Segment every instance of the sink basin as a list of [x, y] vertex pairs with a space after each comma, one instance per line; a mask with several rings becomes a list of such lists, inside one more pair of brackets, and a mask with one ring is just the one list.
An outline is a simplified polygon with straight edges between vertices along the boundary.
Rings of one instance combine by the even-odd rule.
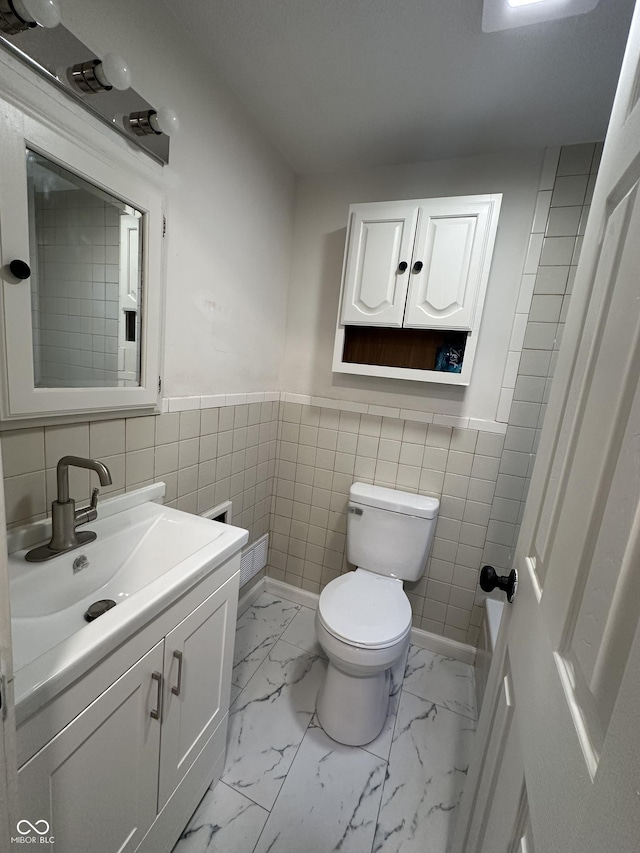
[[[98, 540], [46, 562], [25, 564], [23, 551], [11, 557], [21, 563], [11, 574], [11, 611], [14, 618], [43, 617], [71, 608], [81, 609], [98, 599], [109, 598], [122, 601], [199, 550], [224, 534], [226, 525], [202, 524], [202, 520], [184, 513], [162, 508], [160, 512], [156, 509], [149, 517], [138, 519], [114, 517], [104, 522]], [[84, 566], [76, 571], [74, 565]]]
[[[150, 502], [144, 502], [98, 520], [89, 526], [98, 534], [95, 541], [42, 563], [29, 563], [24, 558], [28, 547], [9, 555], [10, 588], [14, 669], [16, 673], [16, 705], [51, 679], [68, 682], [76, 677], [80, 664], [90, 665], [147, 622], [240, 549], [248, 537], [247, 531]], [[90, 624], [83, 618], [90, 605], [100, 599], [112, 599], [117, 604]]]

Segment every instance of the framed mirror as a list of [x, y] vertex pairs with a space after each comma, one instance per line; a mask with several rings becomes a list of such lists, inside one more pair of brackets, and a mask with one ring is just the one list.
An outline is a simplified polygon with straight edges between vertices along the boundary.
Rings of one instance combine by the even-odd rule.
[[0, 132], [4, 160], [0, 172], [0, 243], [2, 266], [3, 359], [2, 420], [155, 407], [158, 399], [163, 216], [161, 195], [154, 185], [127, 162], [127, 158], [107, 136], [92, 144], [92, 128], [74, 133], [74, 127], [53, 127], [42, 117], [0, 102], [4, 114], [10, 116]]
[[40, 154], [26, 149], [30, 248], [32, 339], [35, 388], [139, 386], [140, 380], [140, 334], [139, 321], [142, 290], [142, 235], [143, 213], [115, 196], [102, 190]]

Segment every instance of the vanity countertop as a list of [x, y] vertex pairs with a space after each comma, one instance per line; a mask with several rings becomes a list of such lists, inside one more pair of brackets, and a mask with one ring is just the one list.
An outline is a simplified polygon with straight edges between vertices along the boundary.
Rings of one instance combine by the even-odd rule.
[[[9, 552], [15, 699], [18, 722], [24, 720], [191, 589], [237, 553], [248, 540], [248, 531], [157, 504], [164, 492], [164, 484], [157, 485], [105, 501], [100, 507], [100, 518], [89, 526], [98, 534], [96, 540], [45, 562], [31, 563], [24, 561], [26, 550], [46, 538], [46, 523], [40, 522], [9, 536]], [[84, 617], [90, 605], [107, 598], [116, 604], [90, 623]]]

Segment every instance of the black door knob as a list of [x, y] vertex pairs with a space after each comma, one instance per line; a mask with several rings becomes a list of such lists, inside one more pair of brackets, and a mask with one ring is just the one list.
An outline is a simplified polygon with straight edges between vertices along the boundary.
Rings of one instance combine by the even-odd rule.
[[30, 266], [25, 262], [18, 259], [16, 259], [10, 262], [9, 267], [12, 274], [17, 278], [23, 280], [29, 278], [31, 274]]
[[408, 266], [407, 262], [404, 261], [399, 263], [398, 270], [403, 273], [405, 272]]
[[423, 262], [420, 261], [416, 261], [413, 266], [413, 273], [418, 273], [422, 270], [423, 266]]
[[507, 575], [499, 577], [492, 566], [487, 565], [482, 568], [480, 575], [480, 585], [484, 592], [492, 592], [496, 587], [505, 592], [508, 602], [512, 603], [517, 590], [517, 571], [514, 569]]

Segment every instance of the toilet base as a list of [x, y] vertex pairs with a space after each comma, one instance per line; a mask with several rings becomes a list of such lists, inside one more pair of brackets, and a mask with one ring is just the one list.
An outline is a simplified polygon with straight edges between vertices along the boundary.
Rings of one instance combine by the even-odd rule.
[[334, 740], [345, 745], [360, 746], [368, 743], [375, 739], [381, 732], [387, 716], [391, 689], [391, 672], [389, 668], [375, 674], [358, 677], [343, 672], [330, 660], [324, 683], [319, 693], [316, 706], [318, 719], [325, 732]]

